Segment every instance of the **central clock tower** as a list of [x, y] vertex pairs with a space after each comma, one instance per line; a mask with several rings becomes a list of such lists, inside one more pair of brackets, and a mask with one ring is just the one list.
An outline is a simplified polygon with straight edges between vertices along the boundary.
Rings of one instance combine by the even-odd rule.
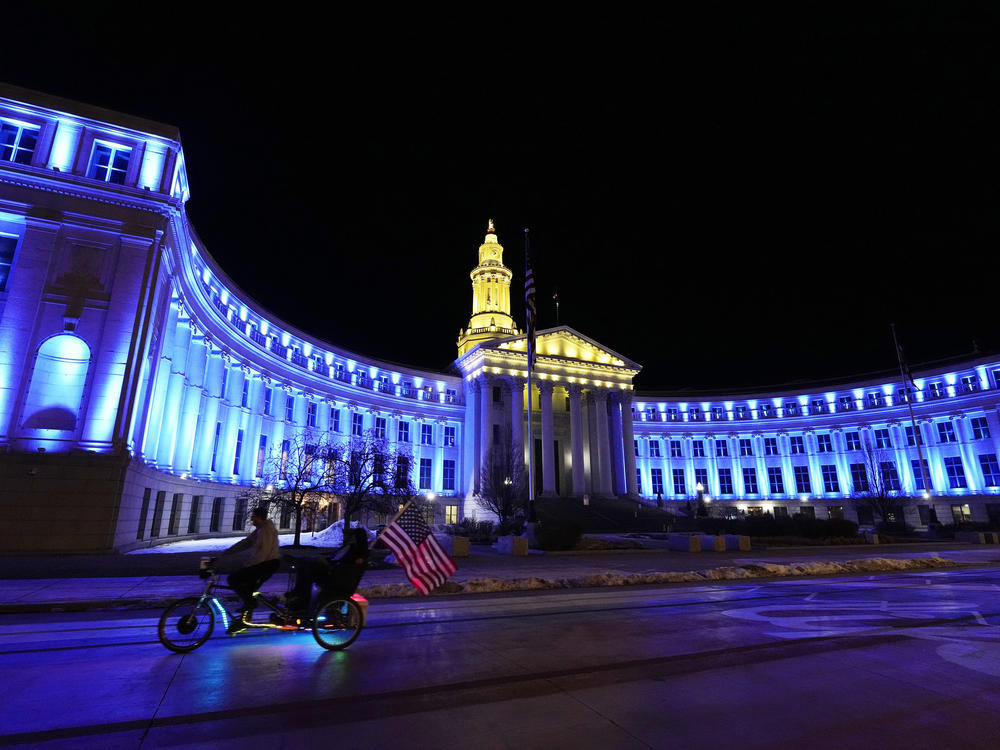
[[510, 284], [513, 273], [502, 264], [503, 246], [499, 243], [492, 220], [490, 220], [484, 242], [479, 248], [479, 264], [470, 273], [473, 289], [473, 304], [472, 315], [467, 327], [460, 331], [458, 342], [458, 357], [462, 356], [480, 342], [519, 334], [510, 313]]

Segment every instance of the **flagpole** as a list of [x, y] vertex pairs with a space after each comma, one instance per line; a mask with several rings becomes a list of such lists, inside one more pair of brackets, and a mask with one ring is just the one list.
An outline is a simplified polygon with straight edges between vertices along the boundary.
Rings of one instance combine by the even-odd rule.
[[930, 498], [930, 485], [921, 445], [921, 435], [918, 429], [912, 404], [912, 399], [909, 395], [909, 390], [908, 382], [916, 385], [911, 376], [907, 377], [907, 370], [904, 366], [902, 352], [897, 336], [894, 323], [890, 323], [892, 333], [904, 391], [907, 395], [906, 401], [908, 406], [914, 438], [917, 449], [924, 489], [924, 498]]
[[409, 499], [389, 521], [383, 526], [383, 531], [390, 526], [401, 517], [404, 512], [409, 508], [416, 498], [416, 496], [411, 496]]
[[[534, 349], [534, 343], [533, 339], [535, 327], [534, 315], [530, 307], [534, 304], [533, 272], [530, 266], [530, 249], [529, 228], [524, 228], [524, 235], [526, 286], [526, 352], [527, 356], [528, 444], [528, 487], [529, 491], [528, 522], [536, 522], [534, 499], [535, 486], [533, 477], [534, 473], [533, 462], [532, 393], [532, 377]], [[530, 291], [528, 287], [529, 281], [531, 286]]]

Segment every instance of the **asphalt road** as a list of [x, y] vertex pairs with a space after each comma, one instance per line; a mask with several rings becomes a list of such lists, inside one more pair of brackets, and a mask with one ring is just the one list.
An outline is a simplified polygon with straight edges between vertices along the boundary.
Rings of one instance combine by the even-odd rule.
[[45, 748], [295, 748], [315, 746], [410, 748], [747, 748], [996, 747], [1000, 717], [1000, 571], [983, 569], [871, 577], [772, 581], [752, 584], [559, 591], [432, 600], [371, 602], [369, 626], [347, 651], [322, 651], [309, 634], [214, 635], [203, 648], [185, 656], [170, 653], [155, 640], [156, 612], [7, 615], [0, 623], [0, 746], [34, 742]]

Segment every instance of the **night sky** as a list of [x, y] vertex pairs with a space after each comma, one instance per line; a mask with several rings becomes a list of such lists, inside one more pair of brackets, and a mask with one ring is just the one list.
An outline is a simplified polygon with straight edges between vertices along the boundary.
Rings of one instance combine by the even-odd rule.
[[981, 10], [937, 18], [914, 2], [914, 15], [827, 25], [812, 17], [801, 23], [681, 27], [657, 18], [599, 19], [575, 27], [517, 21], [396, 19], [393, 28], [330, 16], [210, 21], [197, 14], [101, 17], [86, 4], [23, 12], [21, 35], [6, 38], [0, 75], [6, 82], [176, 125], [181, 131], [191, 185], [190, 218], [208, 250], [243, 290], [279, 317], [338, 346], [385, 360], [442, 370], [455, 358], [457, 333], [471, 315], [471, 271], [491, 217], [514, 275], [514, 319], [523, 328], [523, 227], [531, 228], [542, 328], [557, 324], [552, 294], [559, 290], [560, 321], [643, 365], [639, 391], [747, 387], [844, 376], [895, 367], [889, 324], [895, 320], [912, 363], [1000, 347], [996, 318], [1000, 56]]

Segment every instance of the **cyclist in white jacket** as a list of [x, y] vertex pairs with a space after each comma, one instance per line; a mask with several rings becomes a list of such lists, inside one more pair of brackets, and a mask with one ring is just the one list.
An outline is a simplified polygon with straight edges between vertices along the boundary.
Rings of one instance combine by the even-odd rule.
[[241, 569], [229, 575], [228, 580], [229, 585], [241, 598], [243, 607], [241, 616], [233, 621], [229, 631], [237, 631], [243, 628], [244, 622], [248, 620], [255, 606], [252, 594], [277, 571], [280, 564], [280, 552], [277, 530], [272, 521], [267, 518], [267, 506], [262, 506], [254, 509], [251, 514], [251, 522], [255, 528], [246, 538], [236, 543], [221, 553], [223, 556], [249, 549], [251, 550], [250, 557]]

